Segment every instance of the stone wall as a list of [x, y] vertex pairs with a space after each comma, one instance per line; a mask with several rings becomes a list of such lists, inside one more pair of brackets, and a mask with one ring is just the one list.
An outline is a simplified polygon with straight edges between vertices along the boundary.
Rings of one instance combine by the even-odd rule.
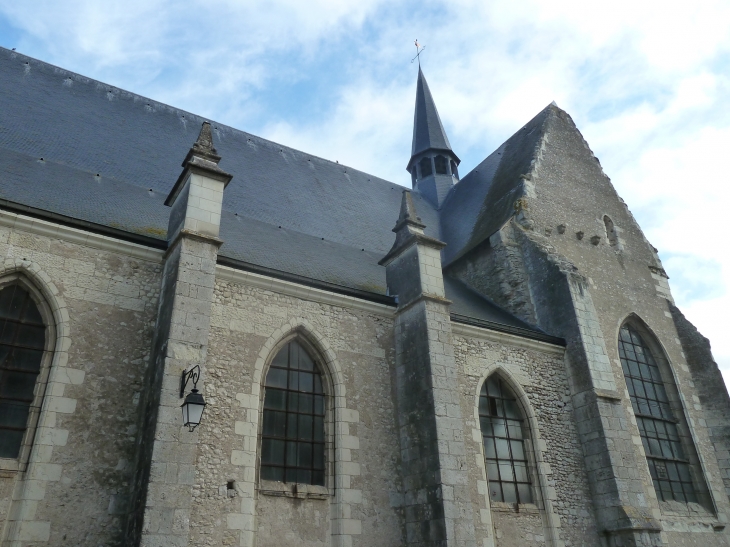
[[[460, 334], [454, 337], [455, 354], [460, 376], [467, 448], [473, 506], [479, 509], [481, 515], [477, 537], [492, 537], [490, 527], [494, 529], [494, 545], [498, 547], [529, 545], [571, 546], [592, 545], [596, 540], [597, 532], [578, 434], [575, 428], [569, 387], [562, 348], [522, 340], [517, 338], [459, 325], [454, 328]], [[479, 394], [485, 379], [495, 373], [500, 375], [513, 389], [519, 400], [530, 432], [530, 441], [525, 443], [531, 462], [530, 470], [535, 503], [518, 507], [489, 501], [481, 433], [477, 412]]]
[[[193, 545], [253, 545], [253, 535], [258, 531], [258, 545], [276, 545], [294, 541], [293, 535], [301, 536], [304, 545], [401, 545], [404, 533], [395, 406], [392, 397], [393, 353], [392, 308], [368, 303], [360, 310], [352, 298], [353, 307], [325, 304], [305, 298], [308, 291], [322, 292], [279, 281], [290, 295], [234, 281], [240, 273], [220, 266], [212, 312], [208, 358], [203, 384], [208, 406], [199, 434], [200, 448], [196, 472], [190, 539]], [[283, 344], [294, 336], [303, 337], [314, 349], [331, 382], [330, 411], [334, 422], [328, 435], [332, 437], [334, 459], [325, 492], [285, 489], [259, 488], [257, 480], [260, 414], [263, 394], [261, 387], [269, 361]], [[266, 285], [270, 280], [251, 274], [241, 274]]]
[[[600, 337], [604, 340], [615, 383], [622, 398], [621, 403], [630, 419], [629, 428], [641, 461], [644, 457], [623, 376], [617, 346], [619, 328], [628, 317], [637, 317], [656, 338], [669, 364], [685, 414], [677, 417], [689, 425], [699, 456], [702, 471], [708, 483], [713, 505], [705, 515], [696, 515], [653, 501], [654, 493], [650, 481], [645, 491], [656, 517], [665, 529], [680, 533], [698, 528], [707, 529], [711, 521], [716, 523], [718, 533], [699, 536], [695, 541], [686, 535], [681, 541], [699, 545], [722, 544], [727, 540], [721, 529], [730, 511], [715, 452], [707, 427], [706, 416], [671, 313], [671, 295], [666, 275], [655, 250], [647, 240], [627, 206], [619, 196], [568, 115], [556, 107], [552, 107], [539, 155], [529, 175], [534, 187], [534, 195], [526, 199], [530, 222], [526, 232], [533, 243], [547, 249], [546, 253], [564, 260], [575, 267], [577, 273], [587, 279], [586, 288], [594, 304]], [[531, 281], [534, 299], [551, 290], [536, 280]], [[713, 367], [710, 361], [696, 365]], [[724, 389], [721, 382], [714, 389]], [[662, 542], [670, 537], [663, 533]], [[715, 427], [725, 427], [718, 422]]]
[[0, 471], [0, 525], [4, 526], [3, 546], [58, 545], [123, 545], [122, 536], [134, 458], [138, 402], [147, 361], [158, 295], [161, 252], [3, 212], [0, 216], [0, 254], [6, 258], [0, 265], [0, 276], [19, 271], [43, 294], [53, 314], [57, 336], [46, 387], [38, 383], [38, 389], [46, 388], [27, 472]]

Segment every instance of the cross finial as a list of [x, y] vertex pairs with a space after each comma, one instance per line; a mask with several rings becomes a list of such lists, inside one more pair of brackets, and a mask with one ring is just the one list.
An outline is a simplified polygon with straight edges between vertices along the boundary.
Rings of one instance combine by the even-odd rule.
[[412, 64], [416, 59], [418, 59], [418, 63], [420, 68], [420, 55], [423, 51], [425, 48], [425, 46], [421, 46], [418, 42], [417, 38], [414, 42], [414, 44], [417, 50], [417, 55], [411, 60]]

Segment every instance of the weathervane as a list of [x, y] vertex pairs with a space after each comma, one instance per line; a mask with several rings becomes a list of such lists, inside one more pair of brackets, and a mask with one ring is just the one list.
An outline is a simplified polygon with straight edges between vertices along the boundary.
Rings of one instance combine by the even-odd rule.
[[425, 48], [425, 46], [421, 46], [416, 39], [414, 42], [415, 46], [417, 49], [417, 54], [411, 61], [412, 64], [417, 58], [418, 60], [419, 66], [420, 68], [420, 55], [423, 51]]

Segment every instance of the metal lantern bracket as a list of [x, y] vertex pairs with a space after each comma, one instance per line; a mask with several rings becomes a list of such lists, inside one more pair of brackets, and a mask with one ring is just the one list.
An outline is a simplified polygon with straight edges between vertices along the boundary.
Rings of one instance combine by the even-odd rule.
[[180, 398], [183, 398], [185, 395], [185, 389], [189, 381], [192, 380], [194, 391], [197, 387], [197, 383], [199, 379], [201, 372], [199, 365], [196, 365], [188, 371], [183, 370], [181, 378], [180, 391]]

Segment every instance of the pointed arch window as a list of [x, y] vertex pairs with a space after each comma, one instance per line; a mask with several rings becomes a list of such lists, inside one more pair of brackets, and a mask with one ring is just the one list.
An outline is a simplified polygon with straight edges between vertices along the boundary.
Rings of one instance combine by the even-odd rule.
[[326, 404], [320, 369], [315, 361], [297, 341], [291, 341], [276, 355], [266, 376], [263, 416], [261, 459], [261, 479], [291, 483], [325, 485], [325, 416]]
[[4, 287], [0, 292], [0, 458], [18, 458], [28, 424], [32, 405], [35, 397], [35, 390], [42, 363], [46, 340], [46, 327], [38, 308], [28, 291], [16, 282]]
[[627, 386], [639, 429], [650, 471], [658, 498], [662, 501], [698, 502], [691, 474], [690, 462], [683, 448], [678, 427], [679, 422], [674, 415], [660, 369], [654, 355], [639, 331], [630, 324], [626, 324], [620, 329], [619, 340], [619, 354]]
[[512, 503], [533, 503], [531, 483], [524, 440], [526, 437], [523, 417], [514, 393], [498, 375], [492, 375], [483, 385], [479, 399], [479, 416], [484, 446], [490, 497], [492, 501]]

